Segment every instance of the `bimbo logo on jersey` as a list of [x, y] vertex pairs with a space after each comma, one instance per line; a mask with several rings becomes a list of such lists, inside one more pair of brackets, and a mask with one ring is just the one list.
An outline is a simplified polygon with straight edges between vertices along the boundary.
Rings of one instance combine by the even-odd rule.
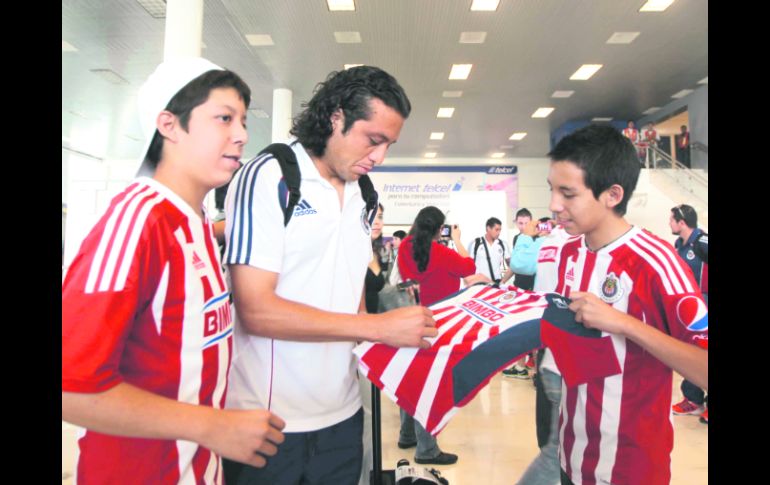
[[204, 349], [232, 332], [232, 316], [229, 301], [230, 291], [212, 298], [203, 306], [204, 320], [204, 326], [203, 338], [214, 337], [204, 343]]
[[678, 302], [676, 310], [680, 322], [689, 330], [698, 332], [708, 330], [708, 311], [704, 301], [695, 296], [686, 296]]
[[505, 317], [505, 314], [493, 307], [488, 303], [482, 300], [476, 299], [472, 299], [462, 304], [461, 308], [483, 322], [491, 324]]

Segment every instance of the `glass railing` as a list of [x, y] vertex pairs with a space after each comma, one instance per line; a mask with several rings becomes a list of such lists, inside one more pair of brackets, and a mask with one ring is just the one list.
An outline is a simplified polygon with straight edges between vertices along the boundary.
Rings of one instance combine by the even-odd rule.
[[680, 189], [690, 193], [704, 204], [706, 208], [708, 205], [708, 177], [706, 173], [691, 169], [673, 159], [666, 153], [656, 147], [648, 147], [646, 155], [645, 166], [651, 169], [656, 173], [664, 175], [669, 179], [678, 185]]

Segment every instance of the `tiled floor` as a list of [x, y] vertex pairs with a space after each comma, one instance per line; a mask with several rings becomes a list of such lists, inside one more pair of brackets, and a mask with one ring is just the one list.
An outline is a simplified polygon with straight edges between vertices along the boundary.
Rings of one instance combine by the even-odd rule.
[[[537, 455], [534, 420], [535, 391], [531, 381], [505, 378], [497, 376], [472, 402], [458, 412], [439, 436], [439, 445], [446, 451], [457, 453], [460, 458], [456, 465], [437, 467], [452, 485], [476, 484], [493, 485], [509, 485], [515, 483], [529, 463]], [[696, 416], [674, 416], [675, 442], [672, 458], [672, 485], [706, 485], [708, 481], [708, 426], [700, 423]], [[399, 423], [398, 409], [388, 398], [382, 397], [383, 468], [393, 469], [400, 458], [408, 458], [412, 463], [414, 450], [400, 450], [396, 445]], [[74, 468], [76, 429], [63, 422], [62, 431], [62, 485], [74, 483], [71, 477]], [[679, 385], [682, 379], [675, 374], [673, 393], [675, 402], [680, 399]]]

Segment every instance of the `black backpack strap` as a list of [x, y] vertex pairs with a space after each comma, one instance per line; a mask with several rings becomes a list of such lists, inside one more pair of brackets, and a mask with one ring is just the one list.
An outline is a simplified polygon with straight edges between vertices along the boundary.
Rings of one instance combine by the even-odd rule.
[[704, 263], [708, 264], [708, 234], [702, 231], [698, 236], [693, 243], [693, 251]]
[[362, 197], [366, 204], [367, 218], [370, 224], [372, 224], [376, 215], [378, 206], [378, 194], [374, 188], [373, 183], [368, 175], [362, 175], [358, 180], [358, 182], [361, 192]]
[[494, 273], [491, 262], [490, 255], [488, 247], [484, 238], [478, 238], [481, 239], [481, 240], [485, 250], [488, 267], [490, 273], [490, 277], [493, 281], [497, 281], [494, 277]]
[[301, 196], [300, 187], [301, 177], [295, 153], [290, 146], [283, 143], [273, 143], [262, 150], [258, 156], [268, 153], [272, 155], [278, 162], [289, 193], [288, 200], [285, 207], [282, 207], [284, 215], [284, 226], [288, 225], [293, 213], [295, 207], [299, 201]]
[[475, 263], [476, 256], [479, 248], [479, 246], [481, 243], [481, 237], [477, 237], [474, 242], [475, 243], [474, 248], [473, 258]]

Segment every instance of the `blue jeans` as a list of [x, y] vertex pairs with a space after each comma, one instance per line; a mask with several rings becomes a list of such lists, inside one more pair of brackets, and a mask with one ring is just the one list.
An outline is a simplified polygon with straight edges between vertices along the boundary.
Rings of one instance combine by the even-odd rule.
[[358, 483], [363, 457], [362, 440], [363, 410], [359, 409], [353, 416], [332, 426], [311, 432], [285, 433], [285, 441], [279, 445], [277, 454], [267, 458], [267, 465], [262, 469], [230, 460], [224, 459], [225, 482], [229, 485], [263, 485], [329, 484], [354, 485]]
[[559, 442], [559, 409], [562, 391], [562, 381], [561, 376], [546, 369], [540, 369], [540, 377], [544, 391], [552, 406], [551, 410], [550, 431], [547, 443], [541, 448], [539, 454], [526, 470], [517, 485], [551, 485], [558, 484], [560, 480], [560, 465], [558, 456]]
[[424, 459], [431, 459], [436, 457], [442, 452], [437, 443], [436, 438], [426, 431], [424, 427], [411, 416], [402, 409], [399, 409], [400, 412], [401, 424], [399, 436], [399, 442], [410, 443], [417, 441], [417, 448], [415, 454], [415, 458]]

